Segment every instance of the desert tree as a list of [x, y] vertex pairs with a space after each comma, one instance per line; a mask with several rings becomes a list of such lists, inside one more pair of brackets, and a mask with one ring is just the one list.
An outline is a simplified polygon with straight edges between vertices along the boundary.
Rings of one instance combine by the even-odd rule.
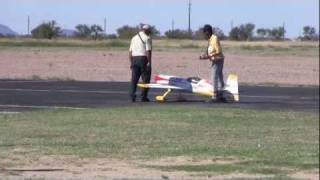
[[76, 36], [82, 38], [89, 38], [91, 35], [91, 30], [90, 26], [89, 26], [85, 24], [80, 24], [75, 27], [76, 29]]
[[269, 37], [275, 40], [283, 40], [286, 32], [285, 28], [282, 26], [278, 27], [276, 27], [270, 30], [269, 33]]
[[103, 31], [102, 27], [98, 25], [95, 24], [90, 27], [91, 36], [92, 36], [94, 40], [98, 40], [97, 39], [101, 34]]
[[268, 32], [267, 29], [261, 28], [260, 28], [256, 30], [257, 35], [261, 38], [265, 38], [266, 37]]
[[248, 24], [242, 25], [240, 27], [240, 39], [249, 41], [252, 40], [253, 36], [253, 32], [254, 32], [255, 25], [251, 23], [246, 23]]
[[117, 29], [117, 33], [119, 38], [122, 39], [129, 39], [133, 37], [134, 35], [138, 33], [140, 28], [138, 27], [140, 26], [135, 26], [135, 27], [127, 25], [123, 26]]
[[[144, 24], [140, 24], [136, 26], [132, 26], [126, 25], [121, 27], [117, 29], [117, 33], [119, 38], [122, 39], [129, 39], [131, 38], [138, 33]], [[156, 38], [159, 37], [160, 37], [160, 32], [155, 26], [151, 25], [150, 24], [151, 31], [151, 35]]]
[[[213, 27], [213, 33], [221, 40], [227, 39], [226, 38], [226, 37], [224, 33], [221, 29], [217, 27]], [[202, 39], [204, 38], [203, 33], [203, 27], [200, 27], [198, 30], [193, 33], [193, 38], [196, 39]]]
[[61, 29], [58, 25], [57, 27], [57, 23], [53, 20], [54, 21], [45, 22], [41, 24], [31, 31], [32, 35], [32, 37], [36, 38], [40, 38], [51, 39], [59, 36], [61, 32]]
[[239, 34], [240, 34], [240, 30], [239, 27], [234, 27], [234, 29], [233, 27], [229, 33], [229, 38], [230, 40], [234, 40], [238, 41], [241, 40]]
[[190, 38], [190, 32], [186, 30], [176, 29], [172, 30], [169, 30], [165, 32], [165, 37], [166, 37], [170, 39], [186, 39]]
[[253, 39], [253, 37], [255, 25], [251, 23], [246, 23], [248, 24], [244, 24], [237, 27], [232, 28], [230, 32], [229, 33], [229, 38], [232, 40], [244, 41], [243, 40], [249, 41]]
[[152, 25], [150, 28], [151, 28], [151, 35], [155, 38], [159, 38], [160, 36], [160, 32], [156, 27]]
[[221, 40], [223, 40], [227, 38], [224, 33], [223, 30], [217, 27], [213, 27], [213, 33], [217, 36], [219, 36], [217, 37]]
[[316, 33], [316, 29], [314, 27], [308, 26], [304, 26], [303, 29], [303, 35], [302, 39], [305, 40], [317, 40], [319, 39], [319, 35]]

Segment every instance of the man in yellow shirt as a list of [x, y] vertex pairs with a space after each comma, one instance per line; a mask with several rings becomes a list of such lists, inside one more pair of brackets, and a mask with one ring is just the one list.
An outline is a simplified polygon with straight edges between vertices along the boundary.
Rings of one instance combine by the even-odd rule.
[[213, 89], [213, 95], [211, 99], [207, 102], [211, 102], [224, 101], [223, 95], [222, 91], [224, 87], [223, 70], [224, 60], [224, 56], [222, 52], [222, 50], [219, 39], [218, 38], [214, 33], [213, 35], [213, 29], [211, 25], [205, 25], [203, 28], [203, 32], [205, 37], [208, 41], [208, 46], [207, 53], [200, 56], [201, 61], [202, 60], [210, 60], [212, 63], [211, 68], [212, 72], [211, 79], [212, 77]]

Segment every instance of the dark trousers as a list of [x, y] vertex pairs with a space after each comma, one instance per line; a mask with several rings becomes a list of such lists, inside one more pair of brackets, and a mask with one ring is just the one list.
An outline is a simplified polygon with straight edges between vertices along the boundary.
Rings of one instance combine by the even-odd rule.
[[[136, 97], [135, 92], [136, 94], [137, 85], [139, 81], [140, 77], [141, 77], [143, 82], [146, 83], [150, 83], [151, 75], [151, 67], [152, 66], [148, 67], [147, 66], [148, 61], [146, 56], [133, 56], [133, 62], [131, 66], [132, 73], [131, 80], [131, 84], [130, 91], [129, 93], [131, 98], [135, 98]], [[144, 88], [143, 90], [142, 88], [141, 97], [142, 99], [147, 98], [149, 89], [148, 88]]]

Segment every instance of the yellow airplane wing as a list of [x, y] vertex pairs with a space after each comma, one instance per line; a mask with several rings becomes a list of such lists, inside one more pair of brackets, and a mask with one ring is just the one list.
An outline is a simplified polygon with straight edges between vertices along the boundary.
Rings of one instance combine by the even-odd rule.
[[138, 87], [143, 88], [149, 88], [164, 89], [173, 89], [182, 90], [184, 89], [176, 86], [167, 85], [159, 84], [146, 84], [140, 83], [139, 82]]

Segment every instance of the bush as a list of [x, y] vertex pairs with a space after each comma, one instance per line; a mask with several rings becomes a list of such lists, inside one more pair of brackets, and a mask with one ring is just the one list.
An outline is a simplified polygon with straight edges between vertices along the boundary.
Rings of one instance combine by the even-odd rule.
[[168, 38], [173, 39], [188, 39], [192, 37], [192, 31], [190, 35], [189, 31], [177, 29], [174, 30], [170, 30], [165, 32], [165, 36]]
[[117, 39], [117, 35], [115, 34], [109, 34], [104, 37], [107, 39]]

